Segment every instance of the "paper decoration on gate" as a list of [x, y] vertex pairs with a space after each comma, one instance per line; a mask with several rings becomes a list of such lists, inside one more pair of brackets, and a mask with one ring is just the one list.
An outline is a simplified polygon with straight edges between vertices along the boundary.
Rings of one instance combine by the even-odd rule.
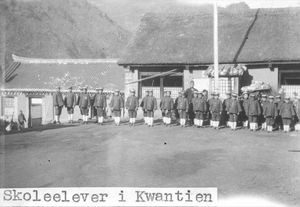
[[[247, 72], [247, 67], [245, 65], [241, 64], [233, 65], [235, 64], [220, 64], [219, 67], [219, 76], [224, 77], [238, 76], [242, 76], [243, 75], [246, 70]], [[206, 75], [209, 77], [214, 77], [214, 65], [209, 65], [208, 69], [206, 71]]]
[[242, 87], [241, 89], [244, 93], [245, 91], [250, 92], [257, 91], [270, 90], [271, 88], [270, 84], [262, 82], [263, 81], [253, 81], [253, 83], [251, 85]]

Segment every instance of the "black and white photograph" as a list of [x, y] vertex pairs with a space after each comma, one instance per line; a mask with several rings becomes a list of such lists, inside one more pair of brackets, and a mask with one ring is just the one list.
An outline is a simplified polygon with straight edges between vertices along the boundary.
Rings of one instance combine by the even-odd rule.
[[[278, 207], [300, 207], [300, 0], [0, 0], [0, 206], [154, 206]], [[84, 189], [91, 194], [84, 194]]]

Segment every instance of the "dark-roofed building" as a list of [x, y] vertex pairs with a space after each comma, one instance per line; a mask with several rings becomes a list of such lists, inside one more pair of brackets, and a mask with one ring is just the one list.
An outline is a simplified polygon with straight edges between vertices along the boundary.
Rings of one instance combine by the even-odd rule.
[[[156, 96], [160, 97], [165, 87], [173, 87], [174, 91], [188, 87], [190, 80], [194, 79], [196, 88], [214, 91], [214, 80], [209, 77], [206, 72], [213, 63], [213, 9], [198, 13], [193, 12], [157, 14], [146, 14], [143, 19], [135, 37], [128, 46], [123, 56], [118, 63], [126, 68], [125, 76], [128, 82], [127, 87], [137, 88], [141, 97], [144, 90], [150, 87], [156, 92]], [[228, 91], [239, 91], [242, 86], [250, 85], [252, 81], [262, 81], [270, 84], [274, 92], [281, 87], [285, 88], [287, 94], [292, 94], [294, 90], [300, 94], [300, 8], [264, 9], [244, 9], [240, 11], [219, 8], [219, 63], [233, 71], [238, 63], [248, 70], [238, 75], [221, 75], [220, 81], [221, 95]], [[176, 69], [171, 75], [165, 72]], [[150, 76], [155, 78], [142, 80]]]
[[[1, 116], [11, 117], [13, 113], [15, 121], [19, 111], [23, 110], [24, 114], [29, 120], [29, 126], [33, 125], [44, 124], [52, 122], [54, 117], [53, 102], [52, 95], [57, 86], [61, 86], [62, 92], [66, 92], [68, 87], [72, 86], [74, 92], [79, 93], [79, 87], [87, 86], [91, 95], [94, 95], [96, 87], [104, 87], [105, 92], [110, 92], [115, 89], [123, 90], [124, 86], [124, 69], [118, 65], [116, 59], [38, 59], [13, 56], [13, 63], [7, 68], [5, 72], [1, 90]], [[75, 107], [74, 119], [80, 118], [79, 108]], [[61, 120], [67, 119], [67, 113], [64, 108]]]

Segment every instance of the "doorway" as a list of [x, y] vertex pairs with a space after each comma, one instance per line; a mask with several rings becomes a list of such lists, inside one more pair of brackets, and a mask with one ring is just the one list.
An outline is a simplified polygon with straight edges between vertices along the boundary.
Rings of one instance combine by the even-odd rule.
[[36, 127], [42, 125], [42, 98], [40, 97], [30, 97], [29, 100], [29, 116], [28, 123], [29, 127]]

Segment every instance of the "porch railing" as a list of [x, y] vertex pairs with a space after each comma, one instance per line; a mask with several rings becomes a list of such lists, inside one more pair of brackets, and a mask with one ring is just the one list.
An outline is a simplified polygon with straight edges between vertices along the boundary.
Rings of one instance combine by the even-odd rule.
[[[157, 98], [158, 99], [160, 99], [160, 87], [142, 87], [142, 97], [144, 97], [146, 93], [147, 90], [152, 90], [153, 92], [153, 96]], [[178, 92], [182, 90], [182, 87], [164, 87], [164, 91], [165, 90], [171, 91], [171, 97], [175, 99], [176, 98], [178, 97]]]

